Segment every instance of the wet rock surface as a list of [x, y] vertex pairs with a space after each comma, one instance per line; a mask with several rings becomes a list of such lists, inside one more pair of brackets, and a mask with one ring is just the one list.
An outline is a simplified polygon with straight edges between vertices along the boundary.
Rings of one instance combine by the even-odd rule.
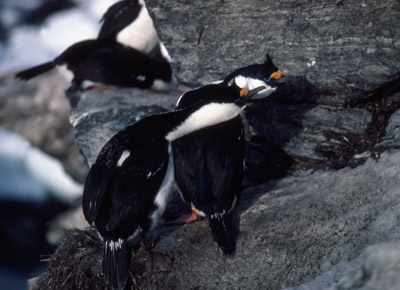
[[[398, 228], [400, 200], [399, 190], [400, 154], [399, 148], [400, 66], [400, 35], [399, 31], [400, 7], [399, 1], [331, 1], [320, 3], [313, 1], [203, 1], [193, 2], [148, 0], [148, 6], [159, 33], [173, 59], [177, 78], [190, 87], [221, 78], [237, 67], [260, 61], [269, 48], [275, 62], [291, 80], [267, 100], [248, 106], [244, 114], [247, 136], [245, 189], [235, 215], [238, 234], [236, 256], [229, 259], [222, 257], [217, 251], [205, 220], [181, 227], [162, 226], [148, 237], [154, 243], [153, 247], [134, 249], [131, 266], [136, 282], [132, 289], [359, 289], [398, 289], [396, 277], [396, 256], [391, 254], [399, 245], [400, 232]], [[146, 115], [172, 109], [181, 92], [161, 92], [117, 89], [112, 91], [68, 93], [72, 106], [70, 120], [74, 128], [78, 145], [90, 165], [106, 141], [119, 130]], [[36, 280], [31, 289], [58, 289], [61, 282], [64, 289], [105, 287], [101, 274], [101, 249], [92, 230], [73, 232], [50, 259], [49, 271]]]

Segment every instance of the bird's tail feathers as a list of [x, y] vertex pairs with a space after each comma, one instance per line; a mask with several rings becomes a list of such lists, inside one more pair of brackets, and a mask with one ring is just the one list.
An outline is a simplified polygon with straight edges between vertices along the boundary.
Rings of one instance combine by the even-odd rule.
[[127, 240], [119, 238], [115, 240], [107, 239], [104, 240], [104, 244], [103, 261], [102, 265], [104, 277], [106, 281], [112, 290], [122, 290], [124, 289], [128, 279], [128, 273], [130, 257], [130, 252], [127, 245]]
[[38, 75], [48, 71], [54, 68], [57, 65], [52, 61], [51, 61], [28, 69], [20, 72], [15, 75], [15, 79], [16, 78], [23, 80], [28, 80]]
[[216, 213], [211, 215], [207, 215], [207, 216], [213, 237], [214, 240], [217, 244], [222, 253], [227, 256], [233, 256], [235, 251], [235, 239], [234, 237], [232, 223], [230, 214], [223, 212], [225, 213]]

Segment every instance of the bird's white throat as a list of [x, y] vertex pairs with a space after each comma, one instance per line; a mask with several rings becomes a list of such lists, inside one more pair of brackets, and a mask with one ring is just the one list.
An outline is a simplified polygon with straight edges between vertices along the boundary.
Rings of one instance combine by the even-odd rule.
[[180, 124], [167, 134], [165, 138], [170, 142], [198, 130], [227, 121], [239, 115], [244, 108], [245, 107], [240, 107], [232, 103], [211, 103], [202, 107], [189, 116], [185, 121]]

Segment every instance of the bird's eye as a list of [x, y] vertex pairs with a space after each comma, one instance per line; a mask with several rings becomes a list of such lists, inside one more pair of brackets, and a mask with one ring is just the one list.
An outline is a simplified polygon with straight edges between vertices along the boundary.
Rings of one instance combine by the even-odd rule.
[[269, 82], [271, 79], [269, 76], [268, 80], [265, 76], [264, 80], [265, 82]]
[[235, 103], [240, 101], [240, 98], [238, 98], [234, 100]]

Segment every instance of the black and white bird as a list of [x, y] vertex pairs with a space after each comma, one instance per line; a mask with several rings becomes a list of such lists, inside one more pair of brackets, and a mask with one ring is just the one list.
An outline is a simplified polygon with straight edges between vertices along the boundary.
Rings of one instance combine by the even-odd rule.
[[124, 43], [120, 41], [122, 37], [123, 39], [124, 30], [136, 20], [141, 12], [144, 4], [143, 1], [135, 0], [123, 0], [117, 2], [108, 8], [100, 21], [102, 22], [102, 26], [99, 32], [98, 37], [100, 39], [114, 39], [126, 45], [129, 45], [129, 43]]
[[[110, 85], [126, 87], [151, 88], [158, 90], [165, 90], [176, 86], [176, 81], [173, 75], [168, 54], [165, 49], [166, 58], [162, 53], [158, 39], [145, 41], [151, 42], [151, 51], [141, 51], [128, 43], [118, 41], [125, 38], [119, 36], [127, 33], [131, 35], [134, 27], [129, 29], [129, 23], [134, 23], [144, 4], [142, 0], [124, 0], [112, 5], [103, 16], [103, 23], [97, 39], [86, 40], [73, 44], [53, 60], [17, 73], [15, 77], [25, 81], [64, 64], [73, 74], [72, 87], [78, 89], [84, 88], [95, 85]], [[136, 31], [135, 35], [145, 35], [152, 34], [147, 31]]]
[[163, 45], [159, 39], [151, 18], [148, 13], [146, 5], [143, 0], [123, 0], [116, 3], [109, 8], [103, 16], [102, 20], [102, 26], [98, 35], [98, 39], [104, 40], [107, 39], [112, 39], [122, 44], [136, 49], [144, 53], [153, 59], [161, 61], [166, 60], [171, 62], [171, 58]]
[[83, 212], [88, 222], [96, 227], [104, 242], [103, 263], [103, 271], [105, 279], [112, 289], [123, 289], [128, 279], [128, 268], [131, 255], [127, 245], [127, 239], [132, 236], [138, 235], [141, 229], [143, 235], [155, 226], [166, 205], [174, 179], [174, 164], [171, 143], [195, 131], [203, 130], [235, 118], [239, 115], [247, 101], [264, 87], [251, 90], [241, 89], [234, 84], [229, 87], [222, 87], [211, 92], [203, 101], [184, 109], [151, 116], [141, 120], [114, 135], [102, 149], [88, 174], [83, 195]]
[[[172, 80], [172, 69], [168, 61], [162, 62], [156, 61], [135, 49], [123, 45], [117, 42], [109, 41], [100, 41], [96, 39], [92, 39], [79, 42], [69, 47], [61, 54], [53, 60], [48, 62], [17, 73], [15, 77], [23, 80], [27, 80], [61, 65], [66, 65], [68, 70], [72, 72], [74, 76], [71, 84], [77, 88], [81, 88], [85, 85], [83, 81], [90, 81], [96, 83], [127, 87], [150, 88], [154, 85], [156, 89], [164, 89], [169, 87], [169, 84]], [[166, 85], [156, 84], [157, 81]]]
[[[235, 247], [230, 214], [237, 202], [241, 192], [244, 167], [245, 143], [243, 124], [238, 114], [236, 117], [208, 128], [191, 133], [177, 140], [172, 143], [174, 158], [176, 184], [184, 200], [192, 205], [193, 214], [189, 218], [179, 219], [179, 222], [193, 222], [199, 215], [207, 217], [215, 241], [222, 252], [226, 255], [234, 255]], [[264, 64], [255, 64], [238, 69], [231, 73], [222, 81], [212, 83], [185, 93], [180, 98], [177, 103], [177, 108], [184, 108], [203, 101], [214, 91], [237, 84], [242, 88], [253, 89], [260, 86], [264, 88], [255, 95], [253, 99], [266, 97], [275, 91], [276, 87], [281, 83], [282, 72], [273, 64], [271, 59], [267, 53]]]
[[250, 65], [237, 69], [231, 73], [223, 80], [219, 80], [205, 85], [189, 91], [182, 94], [178, 100], [176, 106], [178, 108], [183, 108], [200, 101], [205, 96], [207, 96], [207, 91], [211, 91], [217, 87], [224, 87], [232, 85], [234, 81], [239, 87], [250, 89], [265, 85], [266, 89], [260, 92], [254, 97], [251, 99], [260, 99], [268, 96], [274, 92], [279, 84], [283, 82], [282, 78], [282, 71], [277, 68], [272, 61], [272, 59], [267, 52], [263, 63]]

